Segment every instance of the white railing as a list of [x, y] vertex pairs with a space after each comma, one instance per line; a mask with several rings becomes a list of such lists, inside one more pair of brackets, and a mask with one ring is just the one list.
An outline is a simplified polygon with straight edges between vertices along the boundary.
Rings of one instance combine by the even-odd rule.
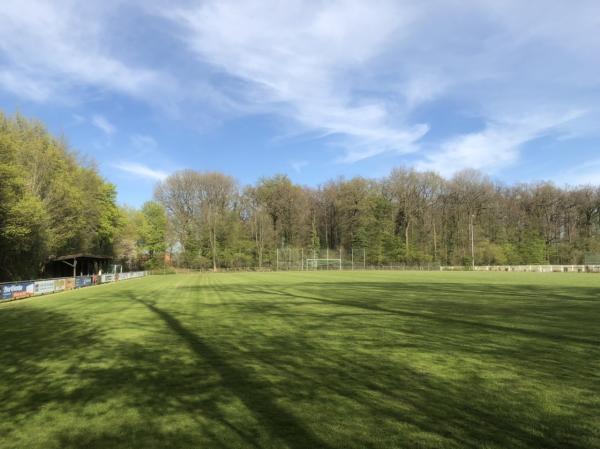
[[466, 266], [441, 266], [439, 271], [483, 271], [496, 272], [500, 271], [509, 272], [540, 272], [544, 273], [557, 272], [569, 272], [592, 273], [600, 273], [600, 265], [486, 265], [479, 265], [474, 267]]

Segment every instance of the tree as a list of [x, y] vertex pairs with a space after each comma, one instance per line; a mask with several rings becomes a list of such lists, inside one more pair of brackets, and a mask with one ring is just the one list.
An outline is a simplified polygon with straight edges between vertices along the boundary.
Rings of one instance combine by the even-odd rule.
[[257, 184], [255, 188], [257, 197], [271, 218], [272, 225], [276, 242], [275, 246], [281, 246], [299, 244], [305, 240], [302, 232], [307, 230], [306, 223], [307, 217], [305, 213], [308, 201], [304, 190], [300, 187], [294, 185], [286, 175], [277, 175], [271, 178], [262, 178]]
[[149, 201], [143, 204], [141, 211], [142, 219], [140, 233], [140, 247], [148, 254], [150, 267], [155, 267], [159, 264], [161, 257], [164, 261], [164, 254], [166, 250], [167, 216], [165, 209], [162, 205], [154, 201]]
[[248, 187], [244, 192], [242, 199], [243, 206], [242, 219], [246, 221], [255, 248], [257, 261], [259, 269], [263, 267], [264, 256], [269, 240], [273, 241], [273, 235], [270, 224], [270, 218], [266, 208], [261, 199], [256, 188], [252, 187]]
[[227, 213], [232, 209], [232, 202], [235, 195], [237, 187], [234, 179], [226, 175], [215, 172], [203, 173], [199, 178], [201, 191], [200, 200], [200, 206], [204, 224], [208, 232], [212, 259], [213, 271], [217, 271], [218, 245], [218, 233], [222, 231]]
[[[201, 258], [203, 249], [208, 249], [213, 270], [217, 271], [218, 265], [219, 238], [223, 236], [224, 226], [226, 218], [232, 210], [237, 193], [237, 184], [233, 178], [216, 172], [209, 172], [203, 173], [190, 170], [184, 170], [173, 174], [157, 186], [155, 195], [158, 202], [163, 205], [187, 256], [185, 260], [186, 264], [192, 266]], [[204, 247], [203, 242], [209, 244]]]
[[142, 228], [143, 218], [141, 211], [130, 207], [125, 206], [119, 208], [119, 226], [116, 237], [114, 247], [115, 254], [119, 261], [129, 270], [133, 270], [140, 267], [140, 260], [142, 259], [143, 251], [140, 247], [140, 229]]
[[0, 112], [0, 280], [14, 280], [41, 275], [45, 261], [51, 256], [85, 252], [112, 254], [119, 215], [116, 204], [116, 189], [102, 179], [93, 163], [84, 160], [69, 148], [65, 140], [52, 137], [41, 123], [27, 119], [18, 114], [9, 118]]

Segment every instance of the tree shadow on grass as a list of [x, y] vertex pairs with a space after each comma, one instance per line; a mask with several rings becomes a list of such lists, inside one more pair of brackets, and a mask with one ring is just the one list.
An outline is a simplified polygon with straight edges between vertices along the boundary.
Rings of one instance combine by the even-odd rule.
[[[98, 333], [67, 315], [57, 312], [18, 305], [0, 309], [0, 412], [7, 414], [16, 414], [25, 410], [36, 410], [61, 393], [62, 385], [50, 386], [48, 378], [43, 378], [50, 375], [48, 364], [66, 362], [77, 359], [80, 354], [97, 341]], [[40, 383], [47, 384], [45, 388], [40, 388]], [[18, 400], [12, 399], [18, 396]]]
[[[271, 286], [261, 288], [238, 285], [232, 289], [234, 293], [257, 297], [279, 293], [280, 297], [295, 298], [310, 314], [323, 307], [321, 318], [329, 323], [329, 316], [359, 311], [398, 319], [406, 326], [410, 327], [416, 338], [423, 334], [429, 339], [428, 343], [440, 342], [439, 350], [468, 348], [470, 352], [484, 356], [499, 356], [516, 364], [540, 363], [553, 376], [562, 375], [565, 380], [589, 376], [586, 383], [600, 386], [597, 370], [600, 365], [600, 289], [572, 287], [569, 294], [565, 288], [558, 294], [555, 289], [538, 287], [536, 300], [529, 298], [530, 293], [525, 293], [526, 300], [522, 301], [523, 286], [488, 286], [488, 294], [485, 298], [469, 295], [469, 286], [453, 284], [434, 284], [430, 286], [419, 284], [360, 283], [348, 282], [337, 288], [327, 289], [317, 283]], [[283, 310], [295, 321], [303, 311], [277, 307], [278, 301], [265, 301], [257, 305], [267, 315]], [[561, 300], [564, 295], [575, 298], [598, 298], [584, 303], [574, 303]], [[378, 318], [365, 318], [360, 324], [366, 326], [377, 326]], [[324, 323], [316, 316], [312, 318], [320, 327]], [[248, 308], [256, 305], [248, 300]], [[394, 326], [387, 322], [388, 329]]]
[[348, 359], [335, 369], [320, 362], [308, 367], [287, 367], [290, 384], [291, 397], [299, 403], [312, 399], [297, 392], [306, 391], [293, 385], [296, 381], [301, 385], [310, 384], [319, 391], [322, 400], [338, 401], [342, 398], [350, 399], [363, 413], [360, 420], [382, 433], [380, 440], [385, 447], [447, 447], [468, 448], [487, 447], [534, 448], [580, 448], [584, 446], [577, 416], [562, 412], [554, 413], [545, 413], [534, 396], [527, 392], [518, 392], [497, 388], [474, 373], [456, 380], [446, 380], [406, 367], [390, 366], [384, 371]]
[[[165, 407], [169, 394], [168, 383], [172, 366], [161, 366], [158, 353], [146, 353], [143, 346], [131, 345], [108, 346], [102, 342], [104, 330], [90, 323], [74, 319], [71, 315], [55, 311], [50, 308], [32, 307], [27, 303], [0, 309], [0, 448], [21, 449], [43, 448], [78, 449], [141, 448], [148, 449], [208, 447], [224, 448], [217, 435], [212, 435], [208, 430], [201, 435], [194, 429], [176, 431], [160, 428], [153, 421]], [[133, 415], [122, 416], [111, 404], [128, 408], [127, 412], [134, 411]], [[182, 384], [187, 380], [180, 378]]]
[[[481, 358], [488, 366], [482, 370], [474, 370], [468, 378], [454, 382], [439, 378], [423, 379], [417, 372], [396, 380], [422, 379], [409, 387], [400, 387], [406, 391], [412, 389], [423, 392], [414, 399], [414, 406], [431, 418], [429, 429], [442, 430], [445, 422], [452, 422], [452, 429], [462, 429], [465, 438], [454, 437], [465, 447], [475, 447], [488, 441], [506, 447], [600, 447], [598, 433], [591, 430], [598, 414], [593, 398], [600, 389], [600, 379], [597, 371], [600, 359], [599, 336], [600, 301], [596, 299], [600, 289], [574, 287], [561, 289], [517, 286], [486, 286], [487, 297], [474, 297], [469, 286], [450, 284], [439, 285], [347, 282], [332, 287], [310, 283], [268, 284], [263, 287], [245, 284], [212, 285], [211, 289], [221, 289], [221, 303], [208, 305], [239, 316], [247, 316], [250, 322], [262, 315], [267, 319], [285, 320], [297, 328], [295, 333], [273, 342], [272, 336], [264, 335], [267, 350], [254, 353], [264, 362], [284, 368], [291, 363], [295, 368], [288, 372], [289, 380], [308, 372], [313, 364], [329, 365], [319, 355], [328, 352], [325, 348], [311, 348], [309, 343], [338, 332], [337, 339], [345, 335], [352, 341], [360, 329], [375, 326], [387, 317], [388, 334], [395, 326], [391, 319], [396, 316], [404, 325], [409, 324], [415, 333], [410, 345], [427, 353], [434, 351], [441, 356], [449, 350]], [[521, 377], [529, 386], [510, 390], [511, 380], [490, 388], [482, 374], [496, 366], [500, 369], [523, 370]], [[329, 382], [321, 387], [337, 391], [350, 397], [362, 388], [360, 383], [336, 378], [336, 368], [306, 379], [316, 385], [321, 377]], [[581, 391], [585, 399], [572, 398], [561, 403], [540, 403], [540, 390], [564, 381], [565, 387]], [[358, 379], [380, 379], [387, 372], [397, 374], [397, 366], [380, 367], [362, 371]], [[303, 364], [296, 364], [280, 354], [303, 354]], [[405, 300], [407, 294], [416, 294], [425, 301]], [[341, 385], [354, 385], [356, 390], [339, 391]], [[350, 372], [356, 367], [349, 361], [341, 364]], [[316, 332], [314, 338], [302, 339], [303, 333]], [[411, 415], [401, 415], [404, 422], [412, 422]], [[405, 347], [407, 342], [397, 341], [396, 348]], [[394, 391], [394, 381], [383, 390]], [[537, 380], [548, 383], [536, 388]], [[298, 302], [290, 308], [290, 297]], [[353, 308], [367, 313], [352, 313]], [[378, 409], [377, 404], [371, 404], [373, 411]], [[336, 324], [335, 316], [344, 320]], [[559, 390], [547, 392], [557, 396]]]
[[[538, 294], [523, 293], [524, 286], [487, 286], [487, 299], [496, 298], [502, 302], [510, 299], [534, 297], [537, 301], [546, 300], [547, 304], [526, 305], [520, 304], [505, 304], [500, 308], [492, 304], [479, 304], [481, 296], [474, 296], [469, 286], [453, 284], [366, 283], [344, 282], [341, 288], [328, 289], [317, 283], [305, 283], [290, 285], [271, 285], [260, 288], [243, 285], [226, 285], [222, 287], [232, 294], [241, 294], [252, 297], [284, 296], [306, 301], [319, 302], [325, 305], [349, 307], [372, 312], [398, 315], [403, 317], [434, 321], [444, 325], [453, 324], [481, 328], [487, 331], [517, 333], [525, 336], [598, 346], [598, 339], [575, 335], [583, 330], [585, 335], [600, 335], [600, 327], [595, 325], [600, 317], [600, 288], [596, 289], [573, 287], [570, 295], [550, 289], [536, 288]], [[552, 301], [566, 297], [577, 299], [582, 297], [597, 298], [585, 304], [578, 304], [577, 311], [570, 305], [561, 307]], [[490, 320], [481, 320], [481, 313], [492, 313], [494, 319], [503, 318], [506, 324], [499, 324]], [[406, 294], [420, 294], [423, 300], [433, 300], [417, 304], [412, 300], [406, 301]], [[256, 304], [249, 301], [246, 306], [253, 309], [262, 306], [267, 313], [272, 307], [271, 303]], [[546, 331], [549, 324], [558, 324], [559, 327]], [[569, 321], [561, 320], [561, 313], [568, 315]], [[554, 323], [543, 321], [548, 316], [554, 319]], [[572, 318], [577, 319], [577, 327], [572, 327]], [[297, 306], [311, 304], [306, 302], [296, 302]], [[527, 328], [528, 321], [538, 328]], [[436, 302], [439, 297], [444, 299]]]
[[[539, 447], [568, 449], [589, 446], [575, 415], [566, 410], [546, 412], [533, 392], [523, 390], [512, 391], [504, 386], [491, 384], [476, 372], [452, 379], [446, 379], [416, 370], [409, 366], [381, 360], [376, 364], [344, 352], [335, 352], [310, 337], [290, 336], [254, 335], [254, 350], [249, 354], [229, 345], [215, 346], [202, 338], [203, 330], [210, 335], [210, 328], [201, 323], [191, 331], [175, 315], [147, 301], [131, 298], [143, 304], [167, 326], [195, 356], [193, 367], [160, 362], [160, 348], [132, 347], [128, 359], [136, 361], [136, 369], [148, 373], [128, 386], [145, 407], [164, 413], [183, 411], [191, 416], [203, 416], [221, 424], [248, 447], [288, 447], [292, 448], [345, 447], [439, 447], [460, 448], [493, 447], [530, 448]], [[255, 420], [235, 422], [218, 405], [227, 394], [239, 399]], [[320, 430], [321, 437], [309, 429], [316, 423], [305, 424], [306, 412], [295, 414], [278, 404], [282, 399], [298, 411], [312, 407], [327, 431]], [[285, 380], [273, 383], [256, 371], [248, 370], [247, 365], [258, 365]], [[219, 375], [203, 383], [193, 379], [193, 375], [210, 372]], [[272, 437], [268, 440], [257, 438], [255, 426]], [[109, 379], [115, 375], [109, 371], [95, 373], [96, 382], [108, 374]], [[340, 426], [330, 425], [341, 417], [349, 421]], [[355, 431], [354, 427], [370, 429], [367, 434]], [[221, 443], [222, 447], [237, 447], [234, 443]]]
[[[39, 431], [48, 438], [43, 447], [87, 448], [142, 447], [146, 448], [247, 447], [330, 448], [325, 443], [292, 414], [277, 403], [277, 398], [270, 396], [268, 382], [253, 379], [251, 374], [229, 362], [196, 334], [187, 330], [174, 316], [149, 303], [131, 297], [132, 301], [141, 304], [181, 342], [195, 356], [195, 360], [186, 359], [185, 363], [166, 355], [159, 342], [109, 344], [102, 343], [102, 330], [75, 320], [65, 314], [33, 308], [15, 308], [3, 310], [0, 317], [0, 414], [2, 421], [0, 432], [6, 434], [28, 428], [29, 437]], [[228, 395], [240, 401], [256, 423], [236, 423], [222, 411], [223, 400]], [[183, 413], [194, 425], [186, 431], [163, 430], [152, 421], [169, 415], [176, 416]], [[141, 415], [119, 421], [105, 406], [113, 402], [128, 410], [138, 410]], [[58, 423], [53, 431], [46, 426], [56, 419], [73, 419], [78, 413], [77, 426], [66, 428]], [[24, 444], [13, 434], [13, 441], [6, 446], [0, 440], [0, 447], [19, 448]], [[101, 349], [101, 360], [90, 359], [89, 351]], [[227, 438], [210, 429], [211, 425], [232, 435]], [[86, 410], [89, 405], [103, 409], [90, 416]]]
[[221, 385], [234, 394], [258, 420], [261, 426], [269, 431], [273, 436], [282, 441], [290, 448], [329, 448], [330, 446], [320, 439], [297, 418], [276, 403], [276, 398], [269, 393], [269, 383], [256, 381], [250, 373], [244, 371], [227, 361], [219, 352], [206, 343], [196, 334], [186, 329], [176, 317], [148, 302], [138, 300], [161, 319], [199, 358], [206, 360], [215, 371], [219, 373], [221, 380]]
[[[233, 301], [189, 310], [184, 303], [152, 302], [131, 290], [125, 292], [145, 324], [154, 326], [157, 332], [139, 341], [105, 341], [105, 328], [76, 320], [67, 314], [28, 307], [0, 310], [0, 383], [4, 388], [0, 397], [1, 430], [35, 433], [43, 424], [49, 441], [22, 440], [0, 441], [0, 448], [36, 447], [77, 449], [134, 447], [153, 448], [286, 448], [479, 448], [600, 448], [600, 436], [587, 426], [598, 415], [591, 402], [547, 405], [540, 402], [540, 390], [487, 379], [480, 369], [470, 368], [446, 377], [389, 356], [394, 351], [403, 348], [451, 357], [459, 348], [485, 358], [504, 350], [499, 362], [534, 368], [518, 358], [530, 356], [523, 348], [509, 348], [500, 338], [514, 330], [509, 325], [497, 330], [473, 325], [471, 320], [487, 311], [459, 303], [461, 292], [423, 312], [413, 303], [403, 305], [396, 302], [403, 296], [395, 284], [387, 289], [380, 285], [371, 308], [356, 305], [367, 301], [374, 290], [359, 284], [329, 291], [312, 283], [305, 285], [270, 285], [264, 289], [242, 285], [212, 286]], [[598, 377], [581, 378], [582, 354], [569, 349], [582, 349], [591, 363], [600, 353], [581, 336], [574, 340], [543, 337], [552, 331], [529, 310], [515, 324], [539, 326], [536, 334], [515, 333], [534, 351], [552, 351], [557, 360], [540, 364], [532, 373], [542, 376], [565, 366], [573, 371], [571, 381], [593, 396]], [[415, 336], [408, 341], [396, 340], [398, 322], [415, 323]], [[77, 425], [59, 425], [52, 412], [68, 413]], [[209, 320], [234, 315], [234, 321], [221, 323], [216, 336]], [[450, 322], [430, 319], [439, 304], [441, 315], [452, 314]], [[506, 295], [509, 289], [495, 289], [493, 295]], [[288, 298], [278, 302], [269, 296], [283, 294]], [[594, 314], [593, 310], [579, 309], [579, 313]], [[584, 333], [595, 335], [597, 330], [587, 329]]]

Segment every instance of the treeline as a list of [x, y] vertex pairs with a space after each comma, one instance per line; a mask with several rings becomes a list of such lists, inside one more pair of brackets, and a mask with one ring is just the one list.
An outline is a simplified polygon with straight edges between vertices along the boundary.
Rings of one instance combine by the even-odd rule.
[[168, 239], [175, 263], [186, 267], [201, 268], [274, 266], [277, 250], [296, 249], [295, 254], [324, 254], [324, 249], [349, 253], [353, 248], [366, 256], [368, 265], [404, 264], [409, 265], [439, 264], [462, 265], [479, 264], [537, 264], [541, 263], [582, 264], [588, 254], [600, 253], [600, 188], [591, 186], [562, 189], [550, 183], [523, 184], [508, 186], [493, 181], [478, 171], [466, 170], [447, 180], [435, 173], [399, 168], [383, 179], [352, 178], [331, 181], [317, 188], [310, 188], [294, 184], [285, 174], [261, 179], [255, 185], [241, 188], [235, 179], [224, 174], [186, 170], [175, 173], [157, 186], [155, 198], [167, 211], [169, 226]]
[[77, 253], [111, 255], [127, 269], [162, 267], [166, 263], [193, 268], [274, 267], [278, 252], [291, 263], [291, 257], [325, 257], [328, 252], [347, 254], [357, 250], [367, 265], [407, 265], [534, 264], [543, 263], [584, 264], [587, 255], [600, 254], [600, 187], [594, 186], [560, 188], [550, 183], [506, 185], [493, 181], [478, 171], [466, 170], [447, 180], [434, 173], [398, 168], [382, 179], [357, 178], [332, 180], [314, 189], [296, 184], [283, 174], [260, 179], [254, 185], [242, 187], [234, 178], [221, 173], [186, 170], [175, 173], [157, 185], [154, 201], [148, 201], [140, 210], [116, 205], [116, 188], [101, 177], [93, 163], [73, 153], [64, 140], [51, 136], [41, 123], [0, 113], [0, 281], [42, 276], [45, 262], [53, 257]]

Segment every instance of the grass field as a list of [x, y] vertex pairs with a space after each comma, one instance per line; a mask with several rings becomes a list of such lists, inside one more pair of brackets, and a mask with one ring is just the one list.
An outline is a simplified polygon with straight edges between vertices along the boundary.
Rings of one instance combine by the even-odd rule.
[[214, 274], [158, 276], [0, 305], [0, 449], [103, 448], [489, 448], [600, 448], [600, 276], [583, 274], [318, 272], [312, 273]]

